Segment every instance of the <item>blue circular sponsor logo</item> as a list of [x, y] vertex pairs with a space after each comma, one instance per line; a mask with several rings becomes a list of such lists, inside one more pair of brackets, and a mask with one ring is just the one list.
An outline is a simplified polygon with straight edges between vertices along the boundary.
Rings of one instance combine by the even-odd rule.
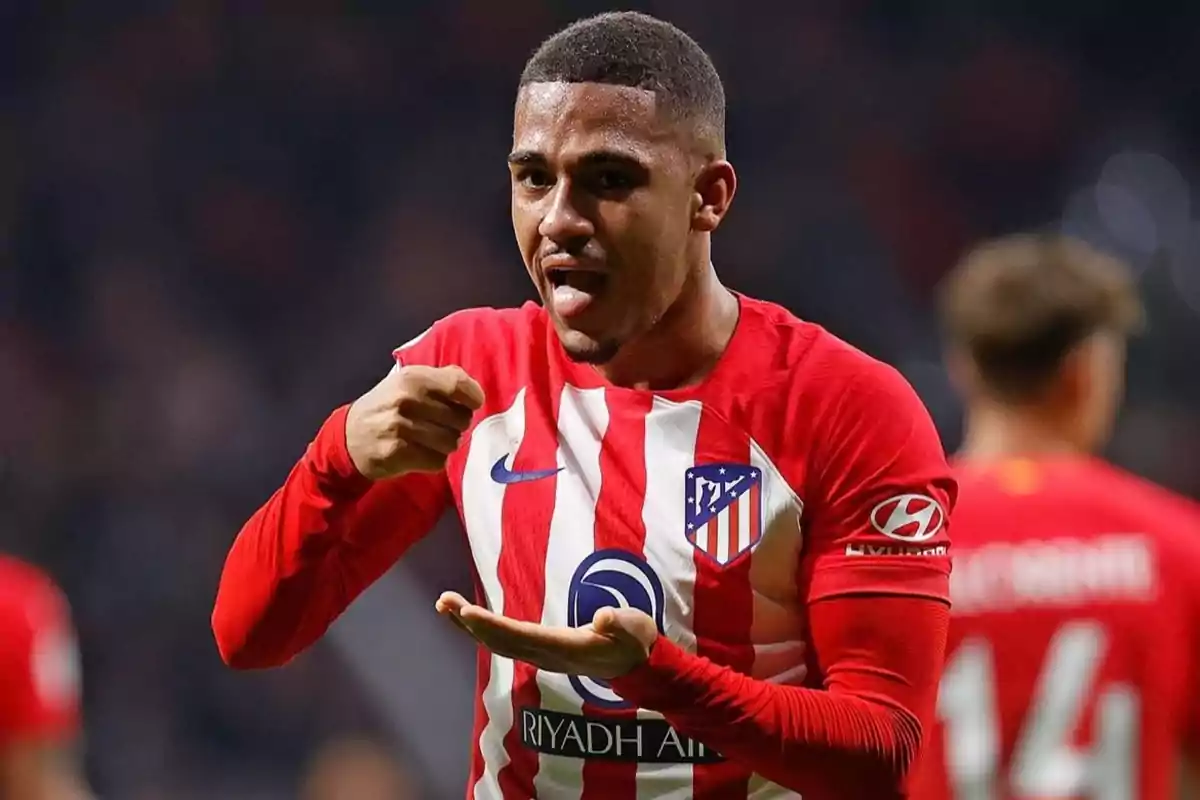
[[[593, 553], [580, 563], [569, 584], [568, 609], [568, 624], [573, 627], [581, 627], [591, 623], [597, 611], [603, 608], [635, 608], [649, 615], [654, 621], [659, 631], [663, 632], [664, 594], [662, 582], [646, 562], [624, 550], [607, 549]], [[618, 696], [604, 680], [580, 676], [571, 676], [570, 681], [574, 689], [587, 702], [610, 709], [627, 708], [632, 706]]]

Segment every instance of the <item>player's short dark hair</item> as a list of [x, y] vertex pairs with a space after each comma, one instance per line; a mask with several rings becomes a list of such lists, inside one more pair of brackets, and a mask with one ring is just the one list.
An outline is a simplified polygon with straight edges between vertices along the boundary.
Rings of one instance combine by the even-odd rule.
[[643, 89], [655, 93], [656, 109], [674, 121], [692, 124], [698, 137], [724, 149], [725, 97], [722, 82], [710, 57], [696, 41], [672, 24], [639, 12], [608, 12], [577, 21], [545, 40], [527, 62], [520, 79], [520, 87], [537, 82], [602, 83]]
[[1105, 330], [1127, 335], [1135, 330], [1142, 320], [1142, 307], [1131, 271], [1123, 263], [1078, 240], [1058, 235], [1018, 234], [987, 242], [973, 250], [954, 268], [943, 283], [940, 296], [942, 323], [950, 344], [970, 356], [987, 390], [1004, 400], [1020, 402], [1039, 395], [1054, 378], [1067, 354], [1087, 337]]

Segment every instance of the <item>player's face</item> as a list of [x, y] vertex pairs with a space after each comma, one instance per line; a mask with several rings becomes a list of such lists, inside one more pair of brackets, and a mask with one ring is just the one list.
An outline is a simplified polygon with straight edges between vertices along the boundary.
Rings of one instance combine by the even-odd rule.
[[599, 365], [612, 359], [623, 344], [653, 328], [679, 295], [688, 277], [688, 252], [699, 198], [695, 191], [696, 162], [677, 129], [655, 115], [654, 94], [633, 88], [591, 83], [534, 83], [522, 88], [516, 102], [512, 153], [510, 157], [512, 218], [517, 241], [529, 273], [570, 358]]

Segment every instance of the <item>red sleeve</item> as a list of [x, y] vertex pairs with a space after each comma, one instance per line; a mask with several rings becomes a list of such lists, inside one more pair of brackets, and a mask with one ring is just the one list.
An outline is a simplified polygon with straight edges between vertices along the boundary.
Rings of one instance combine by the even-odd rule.
[[805, 487], [805, 548], [801, 566], [801, 582], [809, 602], [855, 593], [899, 594], [949, 601], [949, 513], [958, 494], [938, 434], [923, 404], [903, 377], [891, 367], [872, 361], [855, 376], [825, 419], [809, 486]]
[[79, 732], [79, 658], [66, 601], [49, 578], [31, 568], [11, 562], [0, 562], [0, 688], [0, 748], [16, 741], [71, 739]]
[[[350, 603], [394, 564], [410, 546], [431, 530], [451, 501], [447, 475], [416, 473], [373, 483], [356, 471], [345, 444], [346, 405], [332, 413], [282, 486], [244, 525], [227, 556], [212, 617], [213, 630], [223, 661], [239, 669], [282, 665], [317, 640]], [[426, 332], [395, 352], [396, 363], [437, 363], [436, 336]]]
[[803, 488], [805, 541], [798, 579], [808, 610], [810, 639], [824, 689], [792, 687], [756, 680], [688, 653], [660, 637], [647, 666], [612, 684], [619, 694], [640, 706], [663, 713], [676, 728], [772, 780], [804, 793], [805, 800], [905, 797], [903, 783], [920, 744], [922, 724], [932, 713], [947, 637], [949, 578], [947, 516], [956, 489], [931, 419], [910, 386], [894, 369], [864, 357], [852, 362], [853, 376], [814, 423], [820, 432]]
[[819, 601], [810, 608], [811, 636], [824, 677], [824, 689], [800, 688], [757, 680], [684, 651], [661, 636], [646, 665], [611, 683], [615, 691], [638, 706], [661, 712], [675, 728], [771, 780], [803, 794], [806, 800], [884, 800], [907, 797], [902, 785], [921, 741], [922, 722], [934, 705], [950, 616], [947, 604], [918, 597], [858, 596]]

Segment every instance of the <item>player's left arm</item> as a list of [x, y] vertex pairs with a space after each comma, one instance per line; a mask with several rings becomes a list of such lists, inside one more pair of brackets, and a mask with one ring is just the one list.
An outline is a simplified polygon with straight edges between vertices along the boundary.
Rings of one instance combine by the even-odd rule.
[[822, 688], [785, 686], [751, 678], [688, 653], [660, 636], [646, 664], [612, 683], [617, 693], [640, 706], [662, 712], [674, 727], [776, 782], [806, 792], [834, 791], [837, 797], [904, 797], [904, 782], [920, 746], [923, 723], [933, 711], [949, 622], [949, 563], [946, 519], [956, 492], [939, 439], [926, 411], [908, 384], [891, 369], [877, 364], [849, 387], [822, 427], [827, 448], [814, 459], [814, 481], [806, 489], [808, 522], [799, 582], [809, 613], [810, 637]]

